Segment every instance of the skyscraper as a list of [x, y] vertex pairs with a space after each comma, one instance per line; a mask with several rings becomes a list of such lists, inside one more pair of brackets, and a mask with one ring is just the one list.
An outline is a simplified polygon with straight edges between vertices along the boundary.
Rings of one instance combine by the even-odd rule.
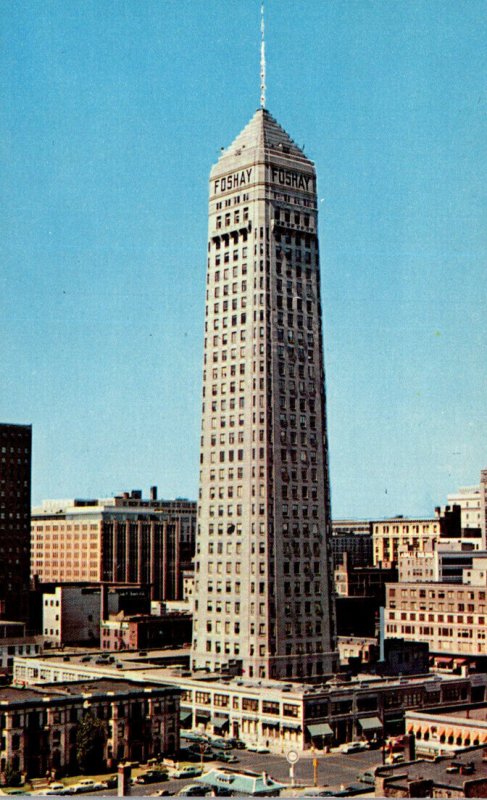
[[29, 615], [30, 538], [31, 469], [32, 429], [30, 425], [21, 425], [0, 423], [0, 617], [13, 620], [27, 620]]
[[234, 661], [248, 677], [305, 678], [331, 673], [334, 662], [334, 645], [329, 538], [331, 534], [321, 318], [316, 182], [314, 166], [267, 110], [260, 108], [231, 146], [222, 153], [210, 176], [209, 224], [199, 502], [196, 560], [193, 667], [219, 669]]

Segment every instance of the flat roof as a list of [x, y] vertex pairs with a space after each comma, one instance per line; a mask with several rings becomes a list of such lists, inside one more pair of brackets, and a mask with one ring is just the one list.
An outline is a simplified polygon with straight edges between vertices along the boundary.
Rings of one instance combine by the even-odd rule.
[[[384, 778], [393, 778], [396, 785], [403, 785], [415, 780], [433, 780], [435, 784], [462, 790], [464, 782], [474, 780], [487, 780], [487, 761], [483, 757], [487, 751], [485, 747], [477, 747], [466, 750], [461, 753], [451, 757], [441, 757], [433, 761], [420, 760], [412, 762], [380, 767], [376, 769], [376, 776]], [[447, 768], [453, 765], [465, 765], [473, 763], [474, 769], [473, 773], [467, 775], [447, 772]]]
[[95, 678], [91, 680], [76, 681], [61, 685], [57, 683], [49, 683], [38, 685], [0, 687], [0, 707], [16, 703], [27, 704], [34, 702], [47, 701], [55, 699], [98, 697], [112, 694], [116, 696], [130, 694], [134, 692], [143, 692], [172, 693], [177, 687], [165, 685], [159, 683], [143, 684], [125, 679]]
[[[39, 655], [15, 657], [18, 664], [33, 661], [37, 664], [55, 665], [68, 671], [72, 668], [78, 671], [86, 671], [87, 680], [91, 677], [124, 677], [131, 680], [139, 680], [181, 685], [197, 688], [205, 687], [235, 691], [257, 691], [266, 690], [298, 699], [332, 693], [345, 695], [358, 691], [372, 691], [383, 688], [405, 688], [409, 686], [425, 686], [432, 689], [445, 682], [455, 682], [467, 680], [457, 675], [428, 673], [411, 677], [359, 675], [352, 681], [341, 681], [334, 678], [321, 684], [307, 684], [242, 677], [232, 677], [200, 670], [192, 672], [187, 668], [190, 648], [133, 651], [92, 651], [79, 649]], [[173, 664], [162, 664], [166, 660], [172, 660]]]

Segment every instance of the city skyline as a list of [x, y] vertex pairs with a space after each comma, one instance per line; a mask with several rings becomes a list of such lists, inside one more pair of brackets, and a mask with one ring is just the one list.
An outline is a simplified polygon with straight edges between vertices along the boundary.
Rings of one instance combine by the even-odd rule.
[[[207, 171], [216, 158], [215, 144], [232, 141], [259, 104], [259, 3], [147, 3], [141, 8], [130, 2], [44, 7], [36, 2], [2, 10], [6, 47], [1, 57], [0, 77], [7, 102], [1, 125], [6, 175], [2, 192], [4, 260], [0, 362], [7, 379], [0, 406], [1, 421], [33, 424], [33, 502], [55, 496], [108, 496], [126, 488], [158, 484], [161, 496], [197, 496], [206, 235]], [[310, 1], [299, 18], [291, 2], [267, 2], [268, 107], [315, 162], [319, 181], [324, 330], [333, 517], [380, 517], [398, 513], [427, 515], [460, 485], [476, 483], [485, 461], [483, 405], [485, 324], [481, 316], [486, 295], [483, 162], [479, 162], [483, 111], [481, 4], [410, 3], [393, 7], [383, 2], [354, 2], [338, 7]]]

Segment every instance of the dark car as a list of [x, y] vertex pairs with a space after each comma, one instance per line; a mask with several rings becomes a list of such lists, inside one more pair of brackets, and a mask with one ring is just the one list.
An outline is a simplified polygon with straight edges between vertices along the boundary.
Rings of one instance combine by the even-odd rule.
[[351, 784], [340, 790], [334, 793], [334, 797], [350, 797], [356, 795], [361, 795], [368, 791], [373, 792], [375, 787], [371, 786], [368, 788], [362, 784]]
[[118, 777], [117, 775], [113, 775], [102, 781], [105, 784], [106, 788], [117, 788], [118, 784]]
[[168, 779], [168, 775], [166, 771], [160, 770], [149, 770], [136, 777], [135, 782], [139, 784], [146, 784], [164, 781]]

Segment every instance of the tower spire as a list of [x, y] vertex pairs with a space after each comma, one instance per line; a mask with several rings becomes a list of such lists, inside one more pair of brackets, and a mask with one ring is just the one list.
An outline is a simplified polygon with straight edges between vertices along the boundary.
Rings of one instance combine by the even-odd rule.
[[260, 105], [263, 110], [265, 108], [266, 100], [266, 71], [265, 48], [265, 38], [264, 15], [264, 1], [261, 4], [261, 46], [260, 69], [260, 88], [261, 92], [260, 99]]

